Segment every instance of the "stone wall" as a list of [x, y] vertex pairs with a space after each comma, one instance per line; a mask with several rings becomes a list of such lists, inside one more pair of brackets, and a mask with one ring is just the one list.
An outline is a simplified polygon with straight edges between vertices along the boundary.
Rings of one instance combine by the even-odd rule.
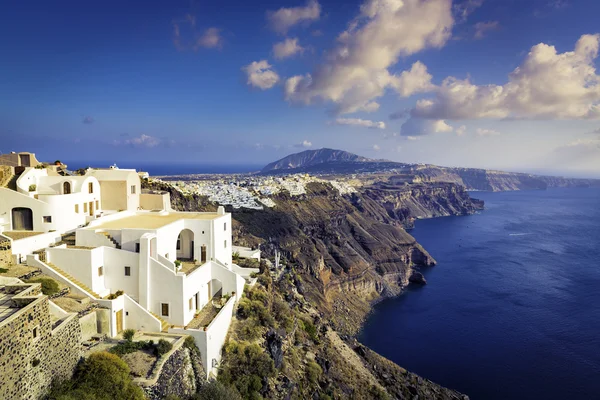
[[10, 240], [6, 239], [2, 236], [0, 236], [0, 267], [5, 266], [7, 266], [12, 264], [12, 245]]
[[[34, 299], [26, 306], [5, 320], [0, 325], [0, 370], [2, 374], [0, 381], [0, 399], [38, 399], [47, 392], [54, 378], [63, 379], [70, 378], [82, 355], [81, 344], [81, 329], [77, 318], [74, 314], [66, 318], [53, 328], [48, 299], [45, 295]], [[34, 339], [34, 329], [37, 335]]]

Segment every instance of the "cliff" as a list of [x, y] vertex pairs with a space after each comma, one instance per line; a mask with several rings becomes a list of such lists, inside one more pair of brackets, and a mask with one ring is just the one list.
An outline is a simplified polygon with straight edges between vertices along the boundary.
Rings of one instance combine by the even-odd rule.
[[324, 148], [317, 150], [307, 150], [302, 152], [289, 155], [264, 167], [261, 172], [267, 172], [309, 167], [315, 165], [333, 162], [369, 162], [373, 160], [344, 151]]

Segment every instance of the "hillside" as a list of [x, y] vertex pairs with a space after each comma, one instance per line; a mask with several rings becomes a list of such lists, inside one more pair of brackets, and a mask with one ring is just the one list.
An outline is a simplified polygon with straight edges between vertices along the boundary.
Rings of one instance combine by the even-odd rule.
[[353, 162], [369, 162], [373, 160], [344, 151], [324, 148], [317, 150], [307, 150], [302, 152], [289, 155], [264, 167], [261, 172], [265, 173], [267, 172], [310, 167], [316, 165], [334, 162], [336, 163]]
[[[264, 263], [258, 287], [240, 305], [237, 323], [230, 335], [219, 380], [234, 386], [249, 399], [255, 391], [265, 398], [401, 398], [464, 399], [462, 395], [406, 371], [357, 342], [353, 337], [360, 328], [373, 303], [385, 297], [396, 295], [412, 280], [418, 281], [420, 269], [432, 267], [436, 262], [403, 227], [410, 226], [416, 217], [470, 214], [481, 208], [483, 204], [472, 200], [461, 186], [453, 184], [427, 184], [394, 188], [392, 183], [381, 186], [372, 186], [360, 193], [341, 195], [329, 184], [310, 183], [305, 195], [291, 197], [286, 191], [271, 197], [277, 206], [263, 210], [232, 210], [234, 222], [234, 242], [239, 245], [260, 246], [264, 257], [272, 260], [276, 251], [281, 254], [281, 269], [269, 269]], [[170, 191], [174, 209], [185, 211], [200, 211], [215, 208], [203, 196], [184, 195], [168, 184], [160, 182], [148, 182], [143, 187]], [[258, 367], [263, 372], [255, 376]]]

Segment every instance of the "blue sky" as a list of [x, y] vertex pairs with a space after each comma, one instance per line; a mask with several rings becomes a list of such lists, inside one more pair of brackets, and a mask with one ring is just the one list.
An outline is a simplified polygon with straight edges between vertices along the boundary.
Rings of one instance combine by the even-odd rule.
[[40, 159], [70, 161], [226, 164], [264, 164], [293, 152], [324, 147], [340, 148], [370, 157], [409, 162], [533, 171], [548, 171], [587, 176], [600, 175], [600, 78], [595, 70], [598, 55], [600, 2], [591, 0], [367, 0], [359, 1], [307, 0], [265, 1], [202, 1], [89, 2], [59, 1], [8, 2], [0, 7], [0, 152], [34, 150]]

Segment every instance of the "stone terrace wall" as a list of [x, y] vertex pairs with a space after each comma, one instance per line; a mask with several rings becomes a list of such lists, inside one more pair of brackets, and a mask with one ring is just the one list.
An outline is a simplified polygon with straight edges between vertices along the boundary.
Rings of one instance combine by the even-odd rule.
[[0, 235], [0, 267], [7, 266], [12, 264], [12, 245], [10, 240], [4, 236]]
[[[65, 379], [71, 377], [75, 367], [81, 357], [81, 329], [76, 316], [69, 316], [58, 326], [53, 331], [49, 305], [47, 297], [43, 296], [36, 299], [29, 305], [7, 319], [0, 326], [0, 371], [2, 371], [0, 382], [0, 399], [29, 399], [34, 400], [40, 398], [49, 388], [53, 378]], [[37, 327], [37, 337], [33, 338], [33, 329]]]

